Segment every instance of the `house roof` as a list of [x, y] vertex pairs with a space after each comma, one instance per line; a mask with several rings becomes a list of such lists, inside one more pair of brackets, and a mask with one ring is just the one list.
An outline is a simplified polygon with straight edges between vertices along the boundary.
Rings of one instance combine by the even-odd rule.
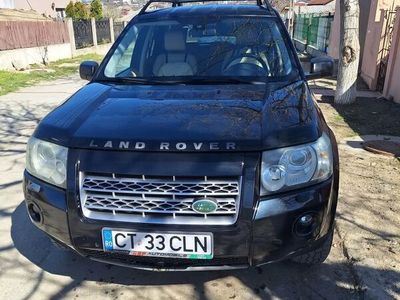
[[306, 2], [302, 1], [300, 2], [298, 2], [294, 3], [294, 6], [305, 6], [308, 4]]
[[51, 21], [53, 20], [40, 14], [33, 10], [11, 9], [0, 9], [0, 21]]

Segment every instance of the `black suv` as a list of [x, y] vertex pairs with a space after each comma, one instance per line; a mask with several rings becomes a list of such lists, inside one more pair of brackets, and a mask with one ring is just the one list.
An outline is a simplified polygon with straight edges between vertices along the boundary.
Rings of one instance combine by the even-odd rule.
[[338, 156], [336, 142], [310, 92], [306, 79], [331, 74], [332, 61], [322, 58], [311, 62], [311, 75], [304, 74], [289, 36], [279, 15], [266, 1], [253, 4], [196, 4], [191, 0], [166, 0], [161, 4], [173, 6], [150, 11], [151, 2], [128, 24], [100, 65], [94, 62], [83, 62], [80, 67], [81, 77], [91, 81], [42, 120], [28, 143], [24, 190], [27, 208], [33, 223], [48, 234], [56, 242], [94, 260], [145, 269], [220, 269], [253, 266], [289, 258], [300, 263], [322, 263], [328, 255], [331, 246], [338, 191]]

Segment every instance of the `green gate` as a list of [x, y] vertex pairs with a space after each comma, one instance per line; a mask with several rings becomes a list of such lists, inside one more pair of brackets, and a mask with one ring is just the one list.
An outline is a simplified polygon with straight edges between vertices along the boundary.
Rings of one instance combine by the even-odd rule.
[[333, 15], [329, 14], [298, 14], [295, 16], [294, 35], [294, 39], [302, 43], [306, 46], [311, 46], [318, 50], [326, 53], [328, 50], [330, 33], [333, 20]]

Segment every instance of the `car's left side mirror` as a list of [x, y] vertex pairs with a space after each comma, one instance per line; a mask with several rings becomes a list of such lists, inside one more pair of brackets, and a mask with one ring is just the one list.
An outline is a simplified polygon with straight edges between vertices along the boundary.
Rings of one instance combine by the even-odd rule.
[[79, 73], [81, 78], [85, 80], [92, 80], [93, 77], [99, 66], [97, 62], [93, 61], [85, 61], [80, 64]]
[[334, 68], [334, 62], [332, 58], [328, 57], [317, 57], [312, 59], [311, 60], [310, 73], [306, 74], [306, 78], [307, 80], [318, 79], [320, 78], [333, 76]]

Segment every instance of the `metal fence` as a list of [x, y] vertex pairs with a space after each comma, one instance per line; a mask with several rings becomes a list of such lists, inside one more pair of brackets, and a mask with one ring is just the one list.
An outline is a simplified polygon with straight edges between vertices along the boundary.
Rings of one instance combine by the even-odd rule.
[[110, 22], [107, 18], [106, 20], [97, 20], [95, 21], [97, 37], [97, 43], [100, 44], [110, 43], [111, 41], [110, 26]]
[[294, 31], [294, 39], [302, 43], [306, 46], [311, 46], [318, 50], [326, 53], [328, 51], [330, 34], [331, 29], [334, 16], [330, 14], [297, 14], [295, 18]]
[[115, 22], [113, 23], [114, 35], [114, 36], [116, 40], [121, 33], [124, 27], [124, 22]]
[[92, 29], [90, 20], [83, 20], [81, 21], [75, 21], [73, 22], [73, 26], [75, 41], [76, 48], [79, 49], [87, 47], [92, 46], [94, 45], [93, 40]]

